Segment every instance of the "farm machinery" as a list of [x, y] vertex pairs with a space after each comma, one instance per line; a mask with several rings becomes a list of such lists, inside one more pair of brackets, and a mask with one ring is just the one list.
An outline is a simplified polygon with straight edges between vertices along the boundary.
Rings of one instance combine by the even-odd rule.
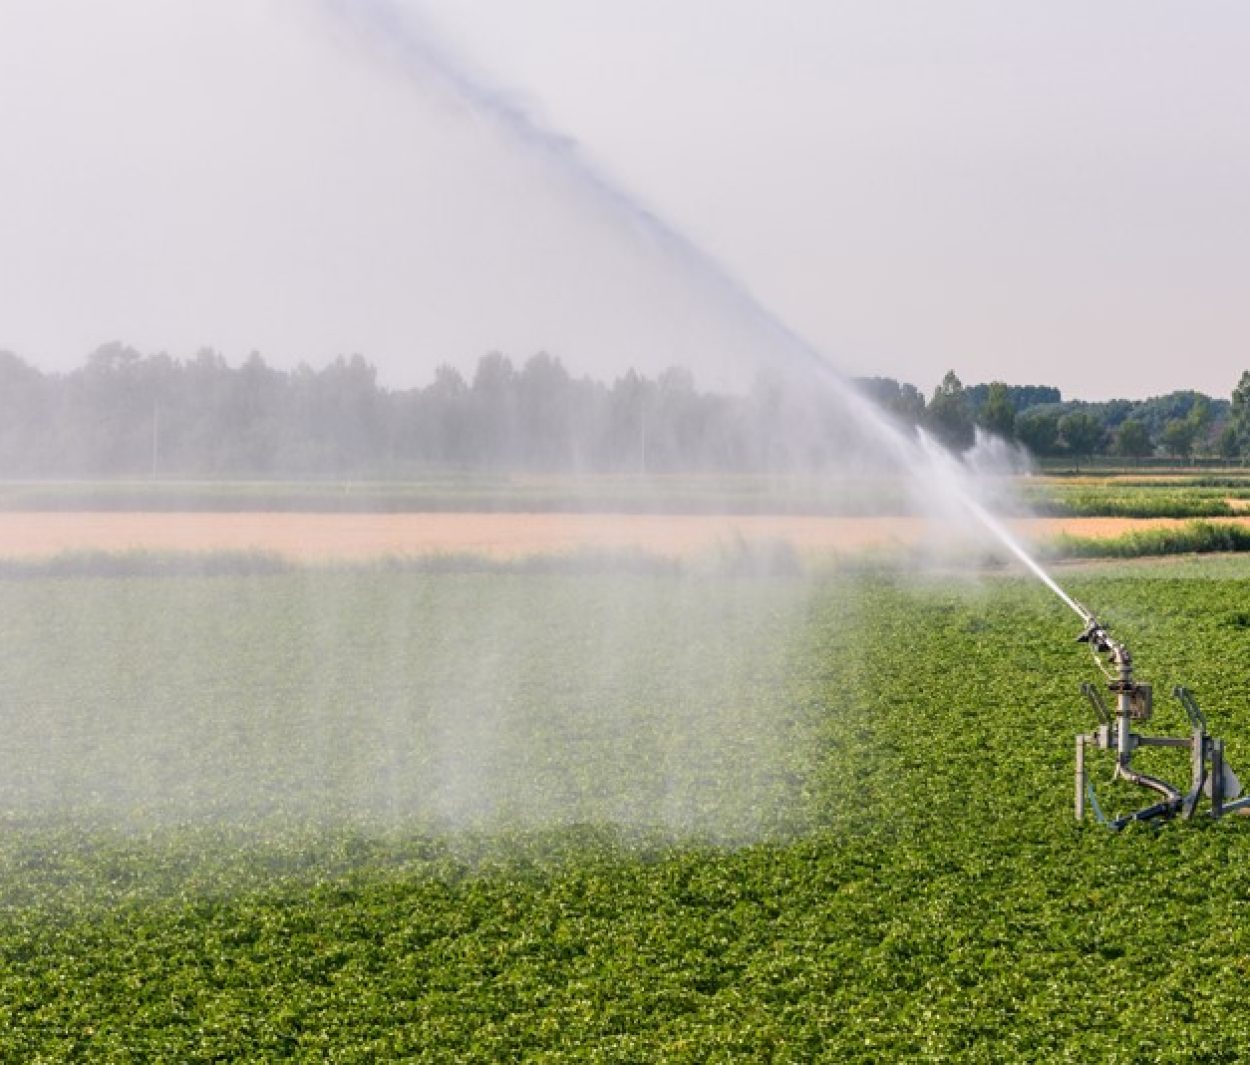
[[[1133, 730], [1135, 725], [1148, 723], [1153, 713], [1153, 687], [1135, 680], [1132, 659], [1127, 647], [1113, 639], [1089, 611], [1080, 608], [1087, 625], [1077, 640], [1090, 645], [1096, 663], [1107, 679], [1107, 689], [1114, 699], [1114, 710], [1108, 707], [1097, 687], [1087, 682], [1081, 686], [1099, 722], [1094, 732], [1076, 735], [1075, 817], [1083, 821], [1088, 809], [1099, 822], [1116, 831], [1135, 821], [1173, 818], [1192, 819], [1204, 797], [1210, 802], [1209, 813], [1214, 819], [1235, 811], [1250, 812], [1250, 797], [1240, 797], [1241, 785], [1225, 758], [1223, 741], [1209, 735], [1206, 719], [1189, 690], [1176, 686], [1172, 694], [1184, 708], [1192, 730], [1188, 737], [1147, 735]], [[1087, 752], [1093, 750], [1114, 752], [1113, 780], [1121, 779], [1158, 794], [1158, 801], [1125, 815], [1109, 819], [1103, 812], [1087, 770]], [[1132, 763], [1135, 750], [1145, 747], [1175, 748], [1189, 750], [1190, 784], [1185, 791], [1159, 778], [1134, 770]]]

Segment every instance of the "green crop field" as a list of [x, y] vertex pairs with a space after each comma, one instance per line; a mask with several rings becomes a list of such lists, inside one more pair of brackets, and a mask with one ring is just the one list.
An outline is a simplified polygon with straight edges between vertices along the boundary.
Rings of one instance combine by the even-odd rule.
[[[236, 481], [118, 480], [112, 481], [0, 482], [0, 511], [41, 510], [264, 512], [579, 512], [896, 515], [914, 511], [914, 499], [905, 481], [879, 477], [849, 476], [835, 471], [828, 474], [680, 474], [618, 475], [429, 473], [407, 479], [319, 481]], [[1250, 475], [1234, 469], [1206, 475], [1158, 467], [1151, 472], [1118, 470], [1086, 473], [1078, 476], [1040, 475], [1035, 477], [986, 479], [998, 489], [1000, 509], [1006, 512], [1060, 517], [1183, 518], [1225, 518], [1241, 512], [1236, 504], [1250, 501]]]
[[[1096, 676], [1075, 617], [1035, 584], [1003, 578], [964, 584], [871, 576], [807, 579], [645, 574], [341, 572], [298, 570], [246, 576], [10, 577], [0, 585], [0, 1059], [16, 1061], [424, 1060], [1241, 1062], [1250, 1055], [1244, 982], [1250, 969], [1250, 820], [1135, 826], [1119, 835], [1071, 821], [1072, 735], [1093, 725], [1076, 689]], [[1119, 563], [1065, 571], [1065, 583], [1131, 646], [1143, 680], [1193, 689], [1235, 764], [1250, 764], [1249, 614], [1240, 559], [1210, 566]], [[1183, 733], [1184, 714], [1161, 696], [1155, 723]], [[1103, 788], [1109, 807], [1141, 800]]]

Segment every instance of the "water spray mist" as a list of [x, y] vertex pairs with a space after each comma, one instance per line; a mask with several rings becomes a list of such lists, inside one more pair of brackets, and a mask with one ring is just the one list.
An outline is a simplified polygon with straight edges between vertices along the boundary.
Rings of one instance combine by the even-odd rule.
[[[1088, 804], [1102, 821], [1117, 829], [1132, 821], [1177, 815], [1192, 817], [1205, 790], [1214, 816], [1250, 806], [1250, 798], [1236, 800], [1240, 785], [1224, 761], [1222, 742], [1208, 736], [1205, 719], [1186, 688], [1174, 689], [1192, 724], [1191, 738], [1149, 737], [1132, 732], [1132, 722], [1149, 720], [1152, 704], [1151, 686], [1136, 681], [1128, 648], [1113, 639], [1090, 611], [1068, 594], [978, 497], [967, 469], [921, 433], [916, 438], [888, 418], [816, 349], [763, 304], [726, 267], [584, 158], [569, 139], [545, 128], [436, 42], [437, 38], [391, 0], [323, 0], [329, 11], [384, 51], [390, 61], [420, 85], [455, 99], [513, 144], [539, 158], [599, 208], [670, 257], [690, 277], [747, 326], [767, 349], [775, 348], [833, 392], [846, 415], [924, 492], [940, 492], [943, 503], [952, 503], [1083, 620], [1081, 640], [1091, 646], [1117, 704], [1113, 716], [1091, 685], [1084, 688], [1101, 722], [1096, 732], [1077, 737], [1076, 815], [1083, 818]], [[1159, 793], [1161, 801], [1124, 817], [1106, 819], [1086, 775], [1085, 753], [1090, 748], [1115, 751], [1115, 776]], [[1187, 747], [1191, 752], [1192, 785], [1187, 792], [1131, 768], [1133, 751], [1140, 746]]]
[[517, 147], [540, 158], [595, 205], [668, 256], [758, 338], [763, 350], [776, 350], [832, 391], [842, 412], [924, 493], [941, 492], [943, 504], [950, 501], [1074, 610], [1081, 611], [1015, 537], [979, 501], [969, 473], [940, 448], [910, 434], [873, 403], [818, 350], [769, 309], [731, 271], [654, 210], [647, 207], [583, 155], [569, 138], [546, 128], [439, 43], [437, 36], [393, 0], [322, 0], [332, 15], [371, 43], [420, 87], [450, 96]]

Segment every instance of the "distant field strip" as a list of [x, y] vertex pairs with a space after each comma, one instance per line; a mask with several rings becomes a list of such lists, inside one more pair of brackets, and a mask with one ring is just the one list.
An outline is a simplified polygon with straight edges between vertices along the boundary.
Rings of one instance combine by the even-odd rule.
[[[399, 514], [152, 512], [48, 512], [11, 512], [0, 515], [0, 557], [34, 559], [70, 552], [183, 551], [263, 552], [298, 561], [366, 560], [371, 558], [467, 553], [496, 558], [554, 555], [585, 550], [638, 551], [663, 557], [688, 558], [744, 544], [786, 544], [805, 556], [913, 546], [941, 535], [941, 527], [917, 518], [824, 516], [580, 514], [560, 513], [405, 513]], [[1019, 520], [1012, 525], [1030, 541], [1049, 541], [1060, 535], [1085, 539], [1121, 536], [1126, 533], [1185, 525], [1182, 519], [1046, 518]], [[1221, 521], [1250, 528], [1250, 517]]]

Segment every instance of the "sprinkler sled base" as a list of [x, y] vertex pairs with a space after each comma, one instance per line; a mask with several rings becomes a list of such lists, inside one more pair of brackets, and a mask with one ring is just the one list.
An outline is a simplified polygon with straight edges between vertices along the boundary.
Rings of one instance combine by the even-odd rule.
[[[1077, 641], [1089, 643], [1098, 666], [1108, 678], [1107, 690], [1115, 697], [1115, 711], [1110, 710], [1094, 686], [1087, 683], [1081, 686], [1099, 721], [1096, 731], [1077, 735], [1074, 804], [1076, 820], [1084, 820], [1088, 810], [1102, 824], [1116, 831], [1133, 822], [1172, 818], [1193, 819], [1203, 798], [1209, 800], [1209, 814], [1216, 819], [1233, 812], [1250, 812], [1250, 797], [1240, 799], [1241, 785], [1225, 758], [1223, 741], [1210, 736], [1205, 717], [1188, 689], [1175, 687], [1172, 694], [1185, 709], [1191, 728], [1189, 737], [1153, 736], [1133, 731], [1133, 723], [1149, 721], [1153, 710], [1152, 686], [1134, 680], [1131, 655], [1124, 645], [1114, 640], [1090, 613], [1081, 609], [1087, 625]], [[1157, 793], [1158, 801], [1126, 815], [1108, 818], [1103, 812], [1086, 768], [1088, 750], [1114, 751], [1113, 779], [1122, 779]], [[1142, 746], [1188, 749], [1190, 757], [1190, 784], [1186, 792], [1157, 777], [1136, 771], [1132, 765], [1133, 753]], [[1100, 656], [1109, 659], [1105, 666]]]
[[[1172, 692], [1185, 709], [1191, 725], [1190, 737], [1151, 736], [1132, 731], [1129, 721], [1149, 717], [1149, 711], [1116, 715], [1114, 720], [1093, 686], [1088, 684], [1081, 687], [1101, 721], [1096, 731], [1076, 736], [1075, 818], [1082, 821], [1089, 811], [1098, 822], [1116, 831], [1133, 822], [1172, 818], [1193, 819], [1204, 799], [1209, 800], [1209, 815], [1215, 819], [1234, 812], [1250, 812], [1250, 797], [1240, 798], [1241, 784], [1225, 759], [1223, 741], [1209, 735], [1205, 718], [1188, 690], [1179, 686]], [[1103, 812], [1088, 772], [1086, 754], [1090, 749], [1116, 752], [1112, 779], [1123, 779], [1157, 793], [1161, 800], [1121, 817], [1109, 818]], [[1140, 747], [1163, 747], [1189, 750], [1190, 782], [1185, 792], [1163, 780], [1132, 769], [1132, 753]], [[1149, 705], [1149, 694], [1136, 705]], [[1147, 686], [1137, 685], [1138, 692]]]

